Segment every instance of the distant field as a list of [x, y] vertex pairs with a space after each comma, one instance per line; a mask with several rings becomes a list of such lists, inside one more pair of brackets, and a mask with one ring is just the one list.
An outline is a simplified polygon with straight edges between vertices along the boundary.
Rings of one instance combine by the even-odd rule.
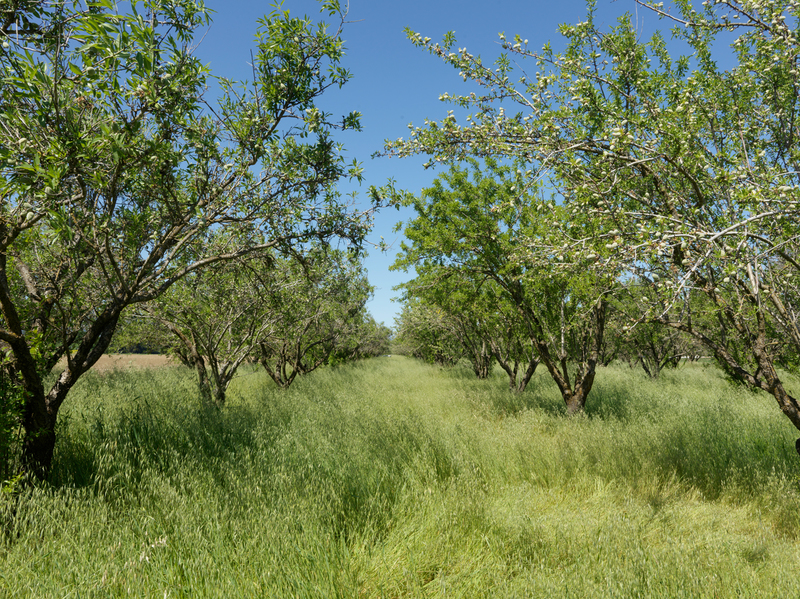
[[[443, 370], [398, 355], [314, 372], [282, 391], [258, 368], [248, 368], [235, 380], [225, 409], [201, 404], [190, 368], [137, 369], [148, 357], [112, 356], [113, 370], [85, 375], [62, 410], [53, 473], [47, 484], [23, 491], [16, 499], [0, 492], [0, 598], [125, 597], [358, 598], [617, 598], [712, 599], [800, 597], [800, 465], [794, 446], [797, 433], [769, 396], [732, 386], [713, 365], [687, 364], [655, 381], [623, 365], [601, 369], [584, 415], [568, 418], [556, 387], [542, 368], [524, 394], [512, 394], [501, 371], [481, 382], [465, 367]], [[164, 365], [164, 358], [150, 357], [150, 365]]]
[[104, 354], [93, 367], [93, 370], [97, 372], [105, 372], [117, 369], [123, 370], [128, 369], [159, 368], [166, 366], [174, 366], [179, 363], [167, 356], [154, 354]]

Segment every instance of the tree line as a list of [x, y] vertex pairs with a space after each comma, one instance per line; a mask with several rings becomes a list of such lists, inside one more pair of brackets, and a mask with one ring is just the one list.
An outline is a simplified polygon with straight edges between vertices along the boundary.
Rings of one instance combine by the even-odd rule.
[[[0, 6], [0, 341], [3, 406], [19, 407], [19, 421], [2, 417], [2, 433], [20, 429], [23, 469], [44, 478], [52, 460], [58, 412], [75, 384], [109, 348], [120, 327], [144, 318], [175, 335], [174, 353], [195, 369], [203, 396], [219, 403], [245, 348], [280, 385], [324, 360], [342, 360], [361, 351], [338, 335], [361, 317], [368, 286], [353, 258], [361, 253], [374, 210], [388, 204], [412, 206], [418, 215], [408, 225], [397, 268], [414, 267], [419, 275], [403, 289], [408, 299], [400, 324], [435, 339], [422, 350], [445, 362], [456, 345], [469, 354], [476, 373], [483, 377], [495, 359], [508, 374], [510, 387], [522, 390], [539, 364], [554, 378], [570, 414], [584, 408], [600, 364], [613, 352], [612, 331], [656, 348], [648, 367], [664, 367], [663, 345], [689, 339], [715, 358], [733, 380], [771, 394], [785, 415], [800, 429], [799, 400], [786, 389], [780, 369], [797, 366], [800, 349], [798, 109], [798, 3], [792, 0], [676, 1], [674, 7], [638, 2], [668, 23], [685, 54], [673, 57], [660, 32], [643, 41], [629, 14], [608, 30], [596, 26], [592, 1], [585, 22], [561, 27], [563, 51], [501, 36], [502, 54], [493, 65], [457, 46], [453, 33], [438, 42], [408, 30], [410, 41], [450, 65], [476, 90], [441, 98], [472, 113], [463, 123], [453, 113], [412, 130], [410, 138], [387, 142], [383, 155], [429, 157], [426, 168], [444, 164], [449, 170], [419, 196], [390, 185], [371, 189], [369, 206], [359, 207], [336, 191], [339, 179], [362, 179], [361, 165], [345, 162], [336, 132], [361, 129], [359, 113], [332, 115], [318, 107], [319, 96], [348, 82], [341, 36], [346, 14], [337, 0], [320, 2], [334, 26], [295, 18], [279, 6], [257, 23], [252, 81], [220, 80], [222, 95], [213, 103], [204, 96], [211, 73], [192, 54], [194, 35], [211, 20], [203, 4], [190, 0], [142, 0], [123, 10], [109, 0], [62, 2], [15, 0]], [[345, 290], [331, 272], [350, 282]]]
[[520, 37], [499, 36], [504, 53], [491, 65], [459, 46], [451, 32], [439, 43], [408, 29], [409, 41], [453, 67], [473, 91], [442, 95], [442, 100], [471, 113], [460, 123], [453, 110], [443, 119], [415, 127], [408, 138], [386, 143], [383, 155], [428, 157], [425, 167], [448, 166], [431, 187], [413, 195], [391, 184], [373, 193], [414, 209], [416, 216], [405, 226], [407, 240], [394, 267], [416, 269], [417, 277], [402, 287], [405, 301], [398, 334], [415, 354], [443, 364], [465, 354], [480, 377], [487, 372], [487, 361], [494, 360], [508, 373], [511, 387], [521, 389], [540, 363], [559, 387], [569, 413], [583, 410], [599, 365], [608, 359], [614, 337], [627, 339], [628, 359], [644, 363], [652, 374], [677, 359], [677, 347], [688, 345], [714, 358], [732, 380], [770, 394], [795, 427], [800, 429], [799, 398], [788, 391], [780, 369], [795, 369], [800, 359], [800, 153], [798, 117], [800, 113], [800, 4], [791, 0], [719, 0], [702, 4], [679, 0], [670, 7], [642, 1], [636, 3], [671, 27], [674, 46], [687, 51], [673, 57], [661, 32], [643, 40], [631, 14], [622, 15], [614, 26], [604, 30], [595, 24], [595, 3], [589, 2], [586, 21], [561, 26], [562, 52], [547, 44], [539, 50]]
[[227, 389], [242, 364], [259, 364], [277, 385], [286, 389], [300, 375], [309, 373], [323, 365], [333, 365], [389, 353], [390, 328], [376, 322], [365, 307], [373, 292], [358, 256], [334, 248], [313, 245], [292, 256], [278, 256], [267, 253], [221, 264], [185, 277], [156, 300], [133, 308], [118, 327], [109, 351], [152, 351], [168, 354], [195, 371], [200, 395], [204, 401], [222, 407], [225, 403]]
[[[358, 112], [335, 116], [317, 107], [319, 96], [346, 83], [351, 75], [342, 65], [342, 25], [346, 16], [337, 0], [320, 2], [334, 26], [294, 17], [279, 6], [258, 22], [252, 57], [252, 80], [238, 81], [217, 77], [222, 95], [212, 102], [204, 95], [212, 73], [192, 54], [196, 33], [211, 21], [204, 3], [190, 0], [141, 0], [122, 7], [109, 0], [66, 1], [16, 0], [0, 5], [0, 355], [4, 407], [19, 407], [19, 420], [3, 418], [5, 449], [12, 432], [21, 431], [21, 469], [39, 478], [45, 477], [52, 461], [58, 413], [76, 383], [108, 349], [120, 323], [145, 313], [182, 339], [175, 352], [197, 368], [203, 393], [219, 401], [249, 339], [258, 340], [257, 357], [279, 383], [288, 384], [295, 373], [310, 369], [325, 355], [343, 359], [360, 349], [331, 340], [332, 323], [347, 319], [337, 336], [361, 317], [366, 286], [358, 268], [329, 246], [359, 255], [376, 205], [358, 207], [336, 190], [339, 179], [362, 179], [361, 165], [344, 160], [344, 149], [334, 138], [337, 131], [361, 129]], [[269, 293], [283, 284], [298, 291], [291, 298], [297, 313], [272, 312], [260, 323], [252, 315], [270, 311]], [[347, 295], [343, 313], [313, 302], [312, 286], [328, 300]], [[345, 294], [323, 271], [327, 263], [356, 286]], [[211, 381], [204, 380], [203, 362], [210, 367]], [[309, 349], [305, 334], [318, 335]]]

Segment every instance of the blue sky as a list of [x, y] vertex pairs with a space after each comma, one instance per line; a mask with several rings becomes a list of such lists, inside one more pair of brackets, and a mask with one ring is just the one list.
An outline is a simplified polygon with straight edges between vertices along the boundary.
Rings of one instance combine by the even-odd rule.
[[[509, 0], [492, 3], [474, 0], [351, 0], [343, 36], [347, 50], [344, 64], [352, 73], [353, 79], [341, 89], [329, 90], [321, 103], [324, 109], [337, 115], [356, 110], [362, 113], [363, 132], [340, 135], [350, 157], [363, 162], [365, 179], [361, 186], [344, 184], [339, 187], [345, 193], [356, 190], [365, 201], [369, 185], [382, 185], [390, 178], [395, 178], [397, 186], [417, 193], [431, 183], [439, 171], [423, 169], [424, 156], [406, 159], [370, 158], [373, 153], [382, 149], [384, 140], [407, 136], [409, 122], [420, 126], [426, 118], [441, 120], [452, 107], [437, 100], [443, 92], [458, 93], [466, 85], [452, 68], [412, 45], [402, 31], [406, 26], [437, 41], [448, 31], [455, 31], [459, 47], [466, 46], [472, 54], [481, 54], [485, 63], [499, 55], [498, 33], [505, 32], [509, 37], [517, 33], [528, 39], [532, 48], [558, 39], [557, 27], [561, 23], [574, 23], [585, 19], [586, 7], [584, 0], [539, 1]], [[218, 75], [236, 79], [252, 78], [248, 64], [258, 18], [274, 10], [271, 3], [254, 0], [206, 0], [207, 6], [214, 11], [213, 23], [195, 52]], [[366, 261], [370, 281], [378, 289], [368, 307], [375, 318], [391, 327], [401, 306], [390, 299], [398, 294], [391, 288], [414, 275], [388, 271], [401, 240], [392, 230], [397, 222], [411, 218], [412, 212], [386, 209], [377, 215], [372, 238], [376, 243], [382, 236], [395, 246], [386, 254], [372, 249]], [[627, 11], [636, 14], [639, 23], [649, 31], [659, 26], [656, 16], [637, 9], [633, 0], [598, 0], [597, 24], [604, 28], [613, 25], [618, 17]], [[315, 20], [324, 18], [315, 0], [285, 0], [282, 6], [296, 16], [310, 15]]]

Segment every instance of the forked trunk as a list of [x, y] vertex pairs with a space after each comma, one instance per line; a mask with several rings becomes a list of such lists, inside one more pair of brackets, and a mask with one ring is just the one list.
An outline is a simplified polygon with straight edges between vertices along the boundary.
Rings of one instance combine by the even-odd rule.
[[567, 414], [572, 415], [583, 412], [589, 392], [593, 384], [594, 376], [594, 370], [591, 373], [583, 377], [579, 385], [576, 380], [576, 388], [572, 393], [562, 391], [562, 395], [564, 399], [567, 409]]
[[[539, 363], [539, 359], [531, 352], [528, 356], [526, 370], [518, 380], [519, 366], [525, 363], [525, 359], [519, 357], [526, 355], [519, 344], [506, 349], [499, 343], [490, 338], [491, 350], [492, 354], [500, 366], [507, 373], [509, 380], [509, 390], [519, 393], [523, 392], [534, 374]], [[531, 344], [535, 346], [535, 342]]]
[[119, 317], [119, 309], [111, 307], [94, 322], [87, 332], [81, 343], [53, 385], [49, 392], [45, 393], [42, 377], [39, 372], [25, 341], [21, 339], [19, 347], [12, 347], [16, 360], [16, 366], [22, 378], [25, 397], [25, 405], [23, 413], [23, 424], [24, 434], [22, 448], [23, 452], [22, 456], [23, 468], [40, 480], [46, 479], [52, 464], [56, 438], [55, 431], [59, 409], [71, 389], [80, 377], [93, 366], [108, 347]]
[[594, 382], [599, 355], [604, 333], [607, 305], [606, 300], [600, 300], [593, 308], [594, 326], [587, 338], [591, 346], [585, 359], [579, 361], [572, 382], [570, 375], [567, 357], [562, 355], [557, 361], [551, 353], [547, 343], [535, 337], [532, 338], [542, 362], [546, 367], [561, 393], [567, 409], [567, 413], [571, 415], [582, 412]]
[[226, 389], [221, 386], [217, 386], [214, 390], [214, 402], [217, 407], [221, 408], [224, 406], [226, 398]]
[[479, 379], [487, 379], [490, 375], [493, 363], [493, 355], [488, 349], [484, 340], [479, 348], [475, 348], [472, 361], [473, 370]]
[[511, 389], [519, 393], [523, 392], [532, 378], [540, 361], [535, 358], [531, 358], [525, 371], [522, 377], [519, 381], [516, 381], [516, 377], [510, 381]]
[[242, 358], [233, 362], [224, 362], [221, 364], [214, 359], [211, 360], [211, 371], [213, 386], [213, 395], [216, 406], [221, 408], [225, 405], [227, 389], [236, 373], [243, 359]]
[[27, 398], [23, 418], [23, 425], [24, 433], [22, 451], [22, 464], [24, 471], [29, 472], [41, 480], [45, 479], [52, 463], [56, 438], [55, 433], [55, 426], [57, 418], [57, 410], [52, 412], [47, 409], [47, 403], [43, 392], [36, 398], [31, 397], [30, 392], [26, 391]]

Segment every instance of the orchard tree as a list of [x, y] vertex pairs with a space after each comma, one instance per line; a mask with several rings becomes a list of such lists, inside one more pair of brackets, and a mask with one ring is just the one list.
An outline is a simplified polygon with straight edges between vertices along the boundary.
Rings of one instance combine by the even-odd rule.
[[[241, 365], [247, 360], [264, 359], [264, 348], [275, 349], [275, 367], [267, 360], [267, 369], [281, 386], [288, 386], [297, 374], [309, 372], [330, 359], [338, 363], [382, 353], [389, 340], [380, 341], [381, 331], [362, 307], [369, 289], [356, 263], [343, 266], [347, 261], [341, 253], [312, 247], [304, 255], [295, 251], [293, 256], [278, 256], [273, 253], [249, 254], [188, 275], [157, 299], [142, 306], [141, 312], [152, 321], [150, 326], [171, 332], [171, 351], [185, 365], [195, 370], [201, 398], [220, 407], [225, 403], [227, 389]], [[208, 243], [225, 243], [229, 234], [224, 231], [216, 231]], [[352, 317], [335, 318], [348, 311], [356, 310]]]
[[328, 359], [328, 364], [334, 366], [348, 362], [380, 356], [389, 353], [392, 335], [392, 331], [382, 323], [378, 323], [367, 310], [363, 309], [350, 320], [348, 329], [349, 333], [345, 338], [339, 341]]
[[[190, 0], [146, 0], [118, 5], [107, 0], [67, 2], [32, 1], [3, 3], [0, 24], [0, 336], [7, 374], [25, 391], [23, 454], [26, 470], [44, 478], [53, 455], [57, 414], [72, 387], [107, 348], [124, 308], [157, 298], [177, 281], [214, 263], [274, 248], [290, 247], [305, 240], [340, 237], [360, 245], [369, 222], [369, 213], [355, 213], [333, 187], [341, 177], [360, 177], [359, 167], [343, 163], [342, 150], [331, 138], [336, 129], [359, 129], [357, 112], [336, 120], [316, 106], [317, 98], [330, 87], [340, 87], [351, 75], [339, 65], [343, 55], [341, 30], [294, 17], [279, 8], [258, 22], [251, 81], [238, 83], [222, 79], [223, 94], [217, 105], [204, 99], [209, 72], [191, 53], [195, 32], [210, 21], [202, 2]], [[222, 227], [236, 231], [229, 244], [205, 246], [207, 232]], [[326, 0], [320, 5], [340, 25], [345, 17], [337, 0]], [[65, 359], [52, 384], [48, 375], [61, 358]]]
[[444, 367], [454, 366], [464, 356], [464, 350], [462, 345], [454, 334], [450, 318], [442, 309], [416, 298], [409, 298], [404, 303], [400, 314], [396, 319], [395, 327], [397, 331], [396, 341], [400, 352], [405, 353], [429, 363]]
[[[172, 351], [185, 365], [195, 370], [201, 397], [205, 402], [224, 406], [227, 388], [243, 362], [251, 357], [259, 342], [272, 327], [277, 317], [270, 309], [272, 301], [270, 295], [275, 287], [292, 283], [284, 272], [273, 267], [275, 260], [272, 254], [247, 254], [246, 255], [187, 275], [154, 301], [142, 306], [141, 311], [154, 322], [152, 326], [160, 326], [170, 332], [173, 338]], [[225, 243], [227, 236], [226, 232], [216, 232], [209, 243]]]
[[262, 291], [262, 305], [270, 320], [270, 325], [259, 336], [255, 355], [257, 360], [276, 384], [284, 388], [289, 387], [298, 375], [306, 374], [325, 364], [337, 349], [345, 348], [355, 334], [363, 316], [365, 304], [373, 292], [360, 262], [346, 252], [322, 246], [307, 248], [304, 254], [276, 261], [273, 269], [281, 275], [273, 277], [269, 286]]
[[[641, 321], [642, 297], [653, 293], [654, 281], [641, 281], [634, 278], [618, 291], [613, 303], [614, 312], [612, 327], [616, 328], [617, 344], [617, 355], [632, 367], [640, 365], [649, 378], [658, 378], [663, 368], [675, 368], [685, 360], [696, 360], [702, 351], [702, 345], [684, 332], [668, 326], [658, 321]], [[707, 321], [715, 317], [702, 294], [695, 294], [692, 298], [673, 306], [669, 319], [677, 321], [688, 320], [698, 323], [705, 321], [702, 326], [706, 327], [712, 324]], [[681, 315], [680, 311], [689, 311]]]
[[[589, 262], [567, 265], [561, 237], [553, 234], [552, 225], [541, 214], [561, 212], [554, 201], [537, 198], [524, 189], [529, 173], [487, 157], [484, 173], [474, 159], [466, 169], [453, 165], [418, 196], [386, 188], [381, 193], [415, 209], [417, 215], [404, 229], [411, 244], [404, 244], [395, 266], [405, 268], [412, 266], [427, 269], [434, 265], [447, 266], [465, 272], [476, 281], [484, 278], [492, 280], [507, 302], [513, 305], [539, 360], [544, 364], [560, 391], [569, 413], [581, 412], [593, 384], [605, 327], [608, 301], [606, 296], [615, 284], [617, 270], [598, 269]], [[602, 233], [596, 222], [575, 217], [573, 221], [574, 234]], [[560, 269], [551, 268], [551, 263], [565, 263]]]
[[517, 392], [523, 391], [534, 374], [539, 361], [525, 328], [520, 322], [518, 312], [502, 290], [492, 278], [453, 266], [446, 266], [430, 263], [416, 266], [417, 277], [399, 287], [403, 289], [405, 298], [416, 298], [442, 310], [448, 317], [442, 321], [448, 324], [453, 336], [458, 339], [471, 363], [474, 371], [479, 378], [487, 378], [496, 361], [508, 375], [510, 389]]
[[464, 273], [457, 269], [435, 265], [425, 265], [417, 269], [417, 278], [397, 287], [403, 289], [405, 298], [415, 297], [442, 311], [445, 316], [441, 322], [450, 330], [451, 335], [457, 339], [478, 378], [485, 379], [490, 375], [494, 363], [489, 336], [489, 324], [487, 320], [487, 312], [481, 304], [482, 281], [474, 281]]
[[[784, 414], [800, 429], [800, 404], [785, 388], [775, 361], [800, 347], [798, 288], [800, 280], [800, 132], [796, 117], [800, 108], [799, 4], [793, 0], [725, 0], [700, 4], [679, 0], [672, 8], [639, 3], [674, 26], [672, 34], [687, 54], [674, 58], [659, 32], [643, 42], [630, 14], [622, 16], [616, 26], [603, 31], [595, 24], [592, 3], [586, 21], [561, 27], [566, 49], [558, 54], [549, 44], [537, 51], [523, 37], [499, 38], [506, 52], [491, 66], [456, 45], [451, 33], [440, 44], [411, 31], [410, 40], [453, 66], [463, 78], [480, 86], [480, 93], [444, 94], [442, 99], [475, 111], [463, 125], [452, 115], [413, 130], [409, 139], [387, 143], [386, 153], [404, 156], [421, 153], [432, 156], [430, 163], [473, 156], [512, 158], [531, 166], [530, 178], [545, 181], [562, 199], [545, 214], [553, 231], [561, 230], [566, 264], [589, 263], [652, 281], [652, 292], [641, 297], [639, 320], [660, 323], [690, 335], [703, 344], [732, 378], [773, 395]], [[687, 318], [691, 311], [672, 308], [701, 293], [715, 317], [699, 322]], [[594, 219], [599, 229], [588, 237], [570, 228], [576, 216]], [[595, 249], [597, 237], [605, 235], [605, 251]], [[721, 69], [718, 62], [734, 62], [733, 68]]]
[[524, 391], [533, 376], [540, 361], [536, 348], [529, 335], [514, 306], [496, 284], [488, 284], [486, 288], [486, 306], [490, 309], [487, 315], [489, 326], [489, 341], [494, 358], [508, 376], [510, 390], [520, 393]]

